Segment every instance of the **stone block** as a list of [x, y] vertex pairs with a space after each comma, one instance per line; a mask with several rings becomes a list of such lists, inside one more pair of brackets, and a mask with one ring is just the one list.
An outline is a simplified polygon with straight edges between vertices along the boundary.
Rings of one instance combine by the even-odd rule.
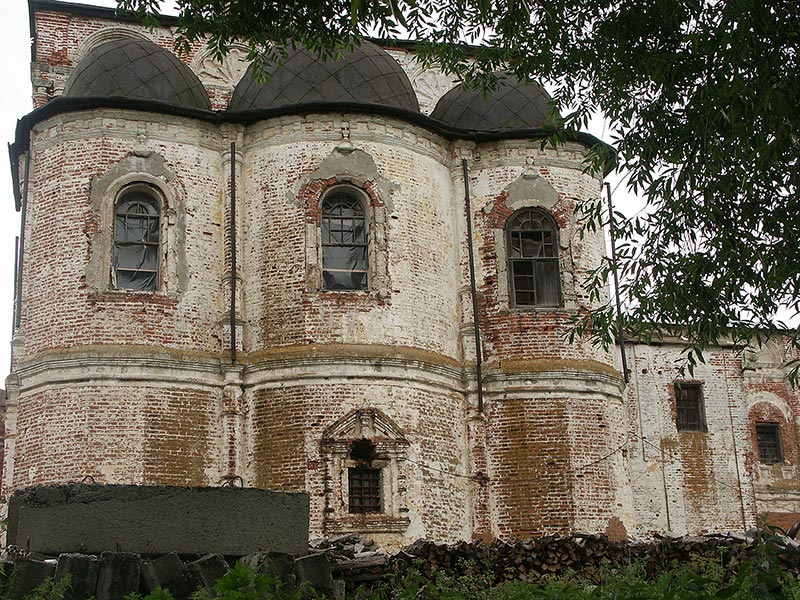
[[141, 570], [141, 557], [137, 554], [125, 552], [103, 552], [100, 557], [100, 563], [95, 598], [99, 600], [118, 600], [131, 593], [139, 593]]
[[223, 556], [216, 554], [211, 554], [203, 557], [186, 565], [186, 571], [190, 584], [195, 588], [203, 588], [213, 596], [215, 596], [213, 586], [217, 580], [227, 573], [229, 567]]
[[290, 589], [295, 587], [297, 582], [295, 573], [294, 558], [290, 555], [282, 553], [272, 552], [260, 552], [245, 556], [239, 559], [239, 562], [247, 566], [257, 573], [269, 575], [279, 580], [284, 588]]
[[[240, 555], [262, 551], [274, 551], [299, 556], [307, 551], [308, 529], [308, 494], [236, 488], [185, 488], [162, 486], [99, 485], [64, 484], [32, 487], [16, 491], [9, 501], [8, 543], [23, 540], [28, 549], [56, 555], [67, 552], [98, 553], [116, 549], [150, 555], [171, 553], [202, 555], [207, 554]], [[91, 521], [92, 527], [84, 526]]]
[[58, 564], [55, 571], [55, 580], [59, 581], [68, 575], [70, 579], [70, 589], [65, 596], [67, 600], [81, 600], [94, 597], [99, 573], [100, 559], [96, 556], [72, 553], [59, 555]]
[[13, 600], [21, 600], [37, 587], [43, 583], [46, 578], [54, 576], [56, 568], [55, 562], [48, 562], [26, 559], [19, 559], [14, 564], [13, 574], [10, 579], [9, 585], [8, 596]]
[[307, 582], [312, 585], [317, 592], [333, 597], [334, 595], [334, 584], [332, 576], [330, 564], [325, 554], [313, 554], [297, 558], [294, 563], [297, 580], [300, 584]]
[[178, 600], [188, 598], [193, 589], [186, 576], [184, 564], [176, 553], [170, 553], [153, 560], [144, 562], [142, 566], [142, 573], [145, 590], [148, 594], [159, 587], [168, 591]]

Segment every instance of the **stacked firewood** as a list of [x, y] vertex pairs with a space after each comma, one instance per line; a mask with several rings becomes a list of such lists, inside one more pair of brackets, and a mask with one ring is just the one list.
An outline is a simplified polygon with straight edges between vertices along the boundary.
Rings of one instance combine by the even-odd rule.
[[[422, 539], [394, 553], [383, 553], [369, 540], [361, 540], [355, 533], [312, 544], [312, 551], [325, 552], [330, 559], [335, 577], [347, 581], [349, 587], [379, 580], [383, 576], [401, 577], [412, 569], [428, 578], [440, 573], [451, 575], [480, 577], [488, 585], [495, 585], [506, 580], [532, 580], [571, 572], [586, 580], [599, 580], [602, 572], [624, 569], [636, 562], [648, 577], [654, 577], [665, 570], [688, 561], [702, 554], [718, 557], [723, 568], [734, 574], [743, 560], [752, 554], [756, 546], [754, 535], [737, 535], [672, 538], [659, 538], [645, 542], [618, 542], [599, 535], [551, 536], [533, 540], [460, 542], [456, 544], [441, 544]], [[796, 549], [782, 554], [784, 567], [800, 575], [800, 553]], [[788, 546], [797, 544], [792, 539]]]
[[313, 553], [325, 552], [331, 565], [332, 574], [335, 579], [341, 579], [348, 583], [348, 591], [366, 582], [374, 582], [382, 579], [387, 572], [387, 566], [390, 555], [380, 550], [376, 543], [372, 540], [367, 538], [361, 538], [358, 534], [352, 533], [330, 538], [322, 538], [314, 539], [309, 542], [309, 551]]

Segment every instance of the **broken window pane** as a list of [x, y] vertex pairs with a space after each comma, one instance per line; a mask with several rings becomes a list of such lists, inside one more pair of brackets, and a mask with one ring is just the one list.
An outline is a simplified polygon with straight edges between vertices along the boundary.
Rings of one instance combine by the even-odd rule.
[[536, 305], [543, 306], [559, 306], [561, 302], [560, 291], [560, 274], [557, 250], [557, 229], [555, 223], [550, 216], [538, 209], [525, 209], [515, 214], [508, 222], [507, 229], [509, 270], [514, 306]]
[[154, 196], [140, 189], [125, 192], [119, 199], [116, 206], [115, 217], [114, 273], [115, 286], [119, 289], [130, 289], [140, 291], [156, 290], [158, 286], [160, 226], [159, 204]]
[[343, 194], [336, 194], [325, 199], [322, 208], [322, 243], [323, 285], [326, 290], [358, 290], [367, 288], [367, 251], [365, 217], [362, 205], [356, 198]]

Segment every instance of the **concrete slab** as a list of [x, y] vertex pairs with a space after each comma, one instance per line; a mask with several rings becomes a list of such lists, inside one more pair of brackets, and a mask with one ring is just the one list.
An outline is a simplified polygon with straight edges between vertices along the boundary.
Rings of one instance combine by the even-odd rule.
[[41, 561], [26, 559], [20, 559], [14, 562], [14, 569], [10, 581], [8, 592], [8, 596], [13, 600], [21, 600], [37, 587], [43, 583], [46, 578], [53, 577], [56, 567], [54, 563], [46, 563]]
[[294, 557], [286, 554], [274, 552], [262, 552], [245, 556], [239, 559], [239, 562], [247, 566], [257, 573], [271, 576], [279, 580], [285, 589], [293, 589], [296, 585], [296, 579], [294, 561]]
[[141, 554], [158, 555], [171, 553], [202, 555], [212, 553], [237, 556], [263, 551], [276, 551], [297, 556], [306, 553], [308, 537], [308, 494], [279, 492], [244, 488], [185, 488], [162, 486], [139, 486], [64, 484], [47, 486], [37, 486], [16, 491], [9, 501], [8, 542], [36, 551], [55, 555], [68, 552], [95, 553], [117, 549]]
[[317, 592], [324, 594], [330, 597], [334, 597], [335, 586], [333, 581], [330, 563], [326, 555], [322, 553], [320, 554], [313, 554], [297, 558], [294, 563], [296, 576], [299, 583], [309, 582]]
[[203, 588], [211, 598], [217, 595], [213, 588], [216, 581], [228, 572], [229, 567], [224, 558], [218, 554], [211, 554], [189, 563], [186, 566], [187, 575], [194, 588]]
[[123, 552], [103, 552], [100, 557], [100, 565], [95, 596], [96, 600], [119, 600], [130, 594], [139, 592], [141, 573], [141, 558], [138, 554]]
[[82, 554], [68, 553], [59, 556], [54, 578], [58, 581], [67, 576], [70, 576], [70, 589], [64, 597], [68, 600], [81, 600], [94, 597], [98, 578], [100, 563], [100, 559], [96, 556]]
[[183, 600], [189, 597], [194, 588], [190, 584], [186, 577], [184, 564], [176, 553], [171, 553], [142, 564], [142, 574], [146, 592], [150, 593], [159, 587], [170, 591], [171, 595], [178, 600]]

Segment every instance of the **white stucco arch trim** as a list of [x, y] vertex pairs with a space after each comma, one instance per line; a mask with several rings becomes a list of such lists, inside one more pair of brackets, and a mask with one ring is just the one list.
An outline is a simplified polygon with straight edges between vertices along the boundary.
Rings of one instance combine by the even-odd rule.
[[147, 35], [139, 26], [133, 27], [127, 27], [123, 25], [116, 25], [118, 26], [103, 29], [95, 32], [89, 35], [81, 42], [72, 58], [75, 65], [85, 58], [94, 48], [104, 43], [120, 39], [137, 39], [157, 43], [153, 37]]
[[792, 420], [792, 412], [786, 401], [776, 395], [769, 392], [759, 391], [750, 396], [748, 396], [745, 408], [748, 419], [752, 410], [757, 404], [764, 403], [771, 405], [778, 409], [786, 421], [789, 422]]
[[[114, 218], [116, 203], [121, 193], [130, 188], [140, 185], [149, 188], [160, 202], [161, 220], [160, 225], [161, 229], [159, 255], [161, 276], [158, 288], [155, 292], [144, 292], [151, 294], [176, 294], [186, 289], [188, 277], [185, 252], [185, 223], [184, 204], [174, 183], [175, 175], [167, 169], [161, 156], [147, 152], [145, 157], [136, 154], [123, 159], [103, 175], [93, 180], [91, 186], [91, 217], [96, 220], [95, 230], [90, 240], [90, 258], [87, 262], [85, 274], [87, 284], [93, 291], [117, 291], [112, 284], [112, 272], [114, 241]], [[129, 290], [118, 290], [128, 294]]]

